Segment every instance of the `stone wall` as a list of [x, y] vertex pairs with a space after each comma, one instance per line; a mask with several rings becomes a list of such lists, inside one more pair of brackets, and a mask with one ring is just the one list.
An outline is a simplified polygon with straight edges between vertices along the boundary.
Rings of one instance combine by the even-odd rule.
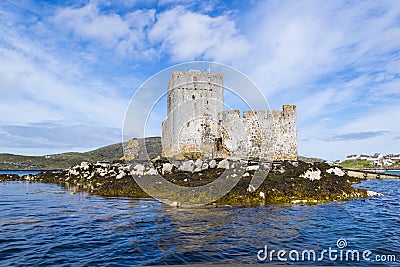
[[273, 110], [268, 111], [266, 123], [267, 141], [267, 158], [271, 158], [273, 160], [297, 160], [297, 130], [296, 107], [295, 105], [283, 105], [283, 111]]
[[249, 140], [243, 120], [240, 117], [240, 110], [227, 110], [229, 111], [220, 112], [219, 115], [217, 136], [216, 145], [216, 151], [217, 149], [216, 157], [221, 158], [243, 158], [247, 157], [248, 153], [249, 144]]

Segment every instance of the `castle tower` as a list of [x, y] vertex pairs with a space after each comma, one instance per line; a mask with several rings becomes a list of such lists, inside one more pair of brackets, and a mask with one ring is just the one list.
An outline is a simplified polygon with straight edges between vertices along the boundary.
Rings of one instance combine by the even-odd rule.
[[162, 155], [168, 157], [180, 157], [184, 156], [190, 158], [212, 158], [215, 154], [215, 142], [217, 131], [218, 113], [224, 110], [223, 87], [223, 75], [218, 73], [204, 73], [197, 70], [192, 70], [188, 72], [182, 72], [174, 71], [168, 83], [168, 95], [167, 106], [168, 116], [162, 125], [162, 144], [163, 148]]

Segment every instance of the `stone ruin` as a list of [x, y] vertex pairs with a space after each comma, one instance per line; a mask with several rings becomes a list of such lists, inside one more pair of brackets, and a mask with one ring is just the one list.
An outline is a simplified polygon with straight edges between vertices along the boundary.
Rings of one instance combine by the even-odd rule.
[[204, 73], [197, 70], [192, 70], [188, 72], [173, 72], [168, 84], [167, 117], [162, 124], [162, 156], [178, 160], [189, 159], [211, 159], [215, 158], [238, 159], [256, 158], [265, 160], [278, 161], [297, 161], [297, 136], [296, 105], [283, 105], [283, 110], [268, 110], [266, 117], [265, 110], [253, 111], [243, 111], [242, 117], [239, 110], [224, 110], [224, 97], [223, 74], [219, 73]]

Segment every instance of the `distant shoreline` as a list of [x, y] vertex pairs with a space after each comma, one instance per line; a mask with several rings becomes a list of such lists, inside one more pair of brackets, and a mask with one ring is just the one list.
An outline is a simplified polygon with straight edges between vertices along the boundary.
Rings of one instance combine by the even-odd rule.
[[395, 171], [400, 172], [400, 169], [398, 168], [393, 169], [387, 168], [383, 169], [379, 169], [373, 168], [375, 169], [365, 168], [361, 168], [356, 170], [372, 171], [379, 172], [391, 171]]
[[46, 172], [51, 173], [53, 173], [58, 172], [63, 170], [61, 169], [57, 169], [45, 170], [41, 169], [31, 170], [9, 170], [5, 169], [7, 170], [0, 170], [0, 175], [15, 174], [21, 177], [21, 176], [28, 175], [36, 175], [40, 173]]
[[0, 172], [7, 171], [22, 172], [37, 171], [41, 172], [44, 171], [48, 171], [53, 172], [60, 171], [64, 170], [64, 168], [60, 168], [58, 169], [0, 169]]

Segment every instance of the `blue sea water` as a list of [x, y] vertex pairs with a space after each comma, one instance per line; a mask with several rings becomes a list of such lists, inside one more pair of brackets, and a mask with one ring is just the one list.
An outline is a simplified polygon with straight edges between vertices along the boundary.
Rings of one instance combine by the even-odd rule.
[[[0, 266], [122, 266], [209, 263], [263, 263], [257, 259], [258, 252], [267, 246], [269, 250], [310, 250], [321, 251], [330, 247], [339, 251], [348, 249], [361, 251], [372, 250], [370, 261], [357, 262], [324, 259], [323, 261], [287, 262], [294, 264], [329, 265], [392, 265], [400, 265], [400, 179], [391, 180], [368, 180], [356, 186], [383, 193], [384, 197], [375, 197], [317, 205], [274, 205], [262, 207], [239, 207], [184, 209], [170, 207], [151, 199], [105, 198], [81, 193], [75, 194], [60, 186], [51, 184], [16, 182], [0, 183]], [[376, 262], [376, 255], [395, 255], [397, 262]], [[342, 250], [337, 247], [337, 239], [344, 239], [347, 244]], [[273, 263], [281, 263], [275, 256]], [[265, 263], [270, 263], [268, 258]]]
[[31, 175], [35, 175], [41, 172], [40, 170], [26, 170], [22, 171], [18, 170], [0, 170], [0, 174], [16, 174], [20, 176], [31, 174]]
[[400, 175], [400, 170], [391, 170], [389, 171], [384, 171], [384, 173], [391, 174], [393, 174]]

